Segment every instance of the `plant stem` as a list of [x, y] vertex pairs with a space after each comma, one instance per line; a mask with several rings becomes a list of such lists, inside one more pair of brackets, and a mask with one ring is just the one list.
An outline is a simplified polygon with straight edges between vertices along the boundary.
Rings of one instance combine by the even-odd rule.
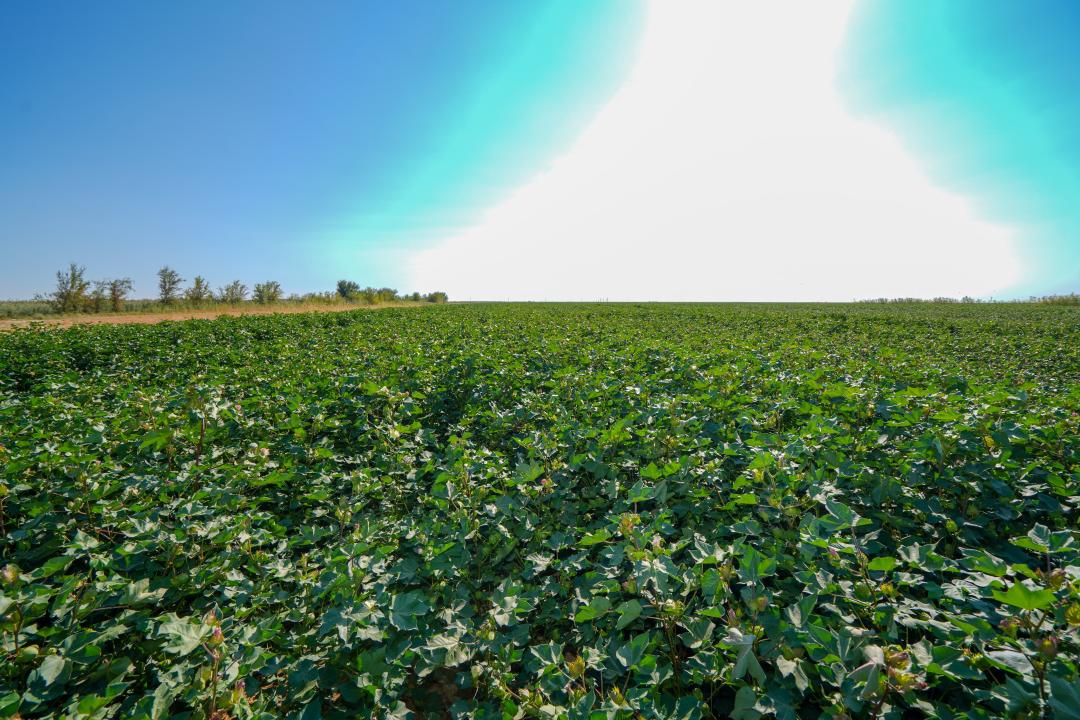
[[205, 414], [200, 414], [200, 431], [199, 440], [196, 449], [195, 461], [196, 465], [200, 460], [203, 453], [204, 444], [206, 427], [206, 421]]
[[212, 668], [212, 690], [209, 720], [214, 720], [216, 713], [216, 706], [218, 690], [218, 675], [219, 657], [217, 653], [215, 653]]
[[14, 648], [16, 656], [18, 656], [20, 649], [20, 643], [19, 638], [24, 618], [21, 606], [17, 603], [15, 603], [14, 608], [17, 615], [17, 620], [14, 627], [14, 633], [13, 637], [14, 641]]

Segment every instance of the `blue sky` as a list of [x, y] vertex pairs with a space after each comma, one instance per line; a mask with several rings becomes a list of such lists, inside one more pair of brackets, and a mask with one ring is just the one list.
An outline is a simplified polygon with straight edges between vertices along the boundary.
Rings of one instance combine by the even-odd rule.
[[691, 0], [665, 2], [477, 0], [459, 2], [321, 3], [317, 12], [290, 2], [109, 2], [99, 3], [8, 3], [0, 6], [0, 247], [0, 297], [25, 297], [48, 290], [54, 271], [72, 259], [87, 265], [91, 277], [131, 276], [138, 295], [153, 295], [155, 268], [168, 263], [187, 277], [202, 273], [214, 285], [275, 279], [294, 292], [329, 289], [339, 277], [408, 290], [444, 289], [461, 299], [845, 299], [882, 295], [976, 295], [1002, 297], [1080, 290], [1080, 93], [1078, 89], [1080, 10], [1071, 2], [984, 0], [750, 4]]
[[270, 1], [157, 3], [108, 1], [103, 3], [4, 3], [0, 11], [0, 244], [14, 251], [0, 270], [0, 296], [25, 296], [48, 289], [54, 270], [72, 259], [86, 264], [91, 276], [130, 275], [141, 293], [153, 293], [153, 271], [165, 263], [189, 278], [199, 272], [216, 284], [273, 277], [296, 291], [330, 289], [340, 275], [375, 284], [402, 283], [406, 278], [384, 262], [382, 250], [407, 248], [457, 227], [546, 163], [617, 85], [631, 57], [643, 10], [634, 2], [558, 0], [541, 4], [525, 0], [438, 2], [324, 2], [315, 13], [302, 4]]

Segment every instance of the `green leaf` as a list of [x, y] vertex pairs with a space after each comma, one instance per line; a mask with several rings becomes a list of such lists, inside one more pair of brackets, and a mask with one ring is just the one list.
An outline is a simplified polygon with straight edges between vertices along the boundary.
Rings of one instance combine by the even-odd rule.
[[18, 711], [22, 700], [21, 695], [16, 692], [10, 692], [0, 697], [0, 717], [7, 718], [13, 717]]
[[318, 697], [308, 702], [298, 717], [298, 720], [322, 720], [322, 702]]
[[134, 607], [156, 604], [163, 598], [167, 591], [167, 588], [163, 587], [152, 591], [149, 589], [151, 581], [147, 578], [142, 578], [127, 585], [123, 593], [120, 597], [120, 603]]
[[38, 667], [30, 673], [27, 679], [27, 690], [23, 699], [32, 704], [39, 704], [60, 696], [63, 692], [71, 674], [72, 666], [71, 662], [58, 655], [47, 655]]
[[170, 619], [159, 625], [158, 634], [168, 639], [165, 645], [165, 651], [181, 656], [186, 656], [195, 650], [211, 632], [211, 627], [198, 621], [192, 622], [185, 618], [178, 617], [170, 613]]
[[627, 669], [634, 667], [641, 661], [650, 642], [650, 638], [649, 633], [645, 632], [635, 636], [631, 641], [621, 646], [616, 652], [616, 659]]
[[356, 660], [357, 670], [369, 676], [374, 680], [379, 679], [392, 668], [386, 662], [385, 658], [386, 654], [385, 648], [380, 647], [369, 651], [359, 653]]
[[702, 701], [695, 697], [691, 696], [683, 696], [676, 701], [675, 706], [671, 714], [665, 715], [665, 720], [701, 720], [708, 708]]
[[548, 643], [547, 644], [532, 646], [529, 651], [541, 662], [541, 672], [546, 671], [552, 667], [559, 665], [562, 661], [562, 652], [563, 644]]
[[808, 595], [803, 597], [795, 604], [785, 609], [785, 614], [788, 620], [796, 627], [803, 627], [808, 621], [811, 616], [817, 601], [818, 595]]
[[36, 671], [36, 679], [42, 682], [45, 687], [49, 687], [66, 676], [66, 674], [70, 669], [68, 662], [63, 658], [57, 655], [47, 655]]
[[543, 475], [544, 469], [542, 465], [529, 461], [531, 462], [521, 464], [517, 466], [512, 482], [515, 484], [526, 484], [531, 483]]
[[39, 568], [35, 574], [35, 578], [42, 579], [47, 578], [64, 570], [73, 562], [74, 558], [66, 556], [57, 556], [49, 559]]
[[670, 561], [665, 558], [657, 558], [640, 560], [635, 563], [635, 573], [642, 588], [650, 584], [659, 592], [667, 593], [670, 573]]
[[740, 561], [738, 573], [741, 579], [746, 582], [756, 582], [765, 577], [775, 574], [777, 566], [775, 558], [764, 555], [750, 546], [745, 546]]
[[632, 503], [639, 503], [647, 501], [654, 497], [655, 488], [650, 486], [645, 486], [639, 479], [630, 489], [628, 495], [627, 502]]
[[729, 716], [734, 720], [756, 720], [762, 716], [761, 712], [755, 709], [757, 702], [757, 697], [752, 687], [745, 685], [736, 692], [733, 708]]
[[173, 435], [172, 431], [167, 429], [157, 429], [149, 432], [144, 436], [140, 446], [140, 451], [149, 449], [153, 451], [163, 451], [169, 444]]
[[754, 652], [754, 643], [756, 636], [752, 634], [744, 634], [732, 627], [723, 641], [736, 649], [736, 659], [732, 674], [733, 681], [739, 679], [748, 673], [759, 682], [765, 682], [765, 674]]
[[262, 477], [257, 477], [249, 481], [249, 486], [253, 488], [267, 487], [269, 486], [280, 487], [285, 486], [293, 476], [293, 472], [275, 471], [268, 474]]
[[989, 651], [985, 653], [986, 657], [1004, 669], [1008, 669], [1023, 675], [1032, 675], [1034, 670], [1028, 658], [1023, 654], [1019, 652], [1011, 650], [1002, 650], [1000, 651]]
[[856, 523], [858, 516], [850, 507], [843, 503], [831, 498], [825, 501], [826, 507], [831, 516], [845, 526], [851, 527]]
[[612, 537], [611, 533], [606, 529], [601, 529], [595, 532], [585, 535], [578, 543], [578, 547], [587, 547], [602, 543], [606, 541]]
[[944, 675], [954, 680], [980, 680], [983, 676], [981, 672], [969, 664], [964, 653], [960, 648], [948, 646], [935, 646], [932, 651], [933, 662], [927, 664], [927, 672]]
[[800, 692], [805, 692], [810, 684], [809, 678], [804, 668], [804, 662], [799, 659], [788, 660], [781, 655], [775, 661], [777, 668], [782, 676], [791, 678]]
[[640, 470], [640, 475], [642, 478], [654, 480], [659, 479], [663, 477], [663, 471], [653, 463], [651, 463], [646, 467]]
[[685, 623], [686, 632], [680, 636], [685, 646], [691, 649], [697, 649], [703, 647], [712, 635], [715, 625], [710, 621], [703, 618], [699, 618]]
[[882, 691], [880, 681], [881, 672], [883, 666], [875, 662], [868, 662], [853, 671], [851, 675], [852, 679], [860, 680], [864, 683], [862, 689], [859, 694], [859, 698], [863, 700], [870, 700], [879, 696]]
[[642, 612], [642, 607], [639, 601], [635, 600], [630, 600], [622, 603], [616, 608], [620, 616], [616, 624], [616, 630], [622, 630], [640, 616]]
[[1050, 695], [1049, 704], [1054, 710], [1058, 719], [1065, 720], [1080, 720], [1080, 681], [1070, 682], [1059, 676], [1049, 675]]
[[1026, 714], [1034, 714], [1038, 705], [1038, 696], [1032, 686], [1013, 676], [1007, 676], [1003, 685], [995, 689], [994, 696], [1005, 703], [1005, 711], [1009, 717], [1022, 717]]
[[776, 464], [776, 459], [772, 453], [768, 452], [758, 452], [747, 467], [749, 470], [762, 469], [768, 469], [774, 467]]
[[946, 409], [933, 414], [931, 417], [936, 420], [944, 422], [954, 422], [963, 419], [963, 414], [951, 409]]
[[960, 562], [966, 567], [977, 572], [988, 574], [997, 577], [1002, 577], [1006, 575], [1008, 566], [1004, 561], [982, 550], [975, 551], [971, 550], [964, 550], [965, 556]]
[[430, 650], [447, 649], [451, 649], [457, 647], [460, 643], [460, 639], [456, 637], [446, 634], [435, 634], [430, 637], [424, 645], [425, 648]]
[[1033, 590], [1021, 583], [1016, 583], [1009, 588], [1007, 592], [993, 591], [994, 598], [1001, 602], [1027, 611], [1043, 609], [1053, 604], [1055, 597], [1052, 592], [1044, 589]]
[[868, 571], [891, 571], [896, 567], [897, 563], [896, 559], [889, 557], [878, 557], [871, 560], [867, 566]]
[[1028, 537], [1019, 537], [1012, 540], [1012, 544], [1035, 553], [1045, 553], [1049, 551], [1047, 546]]
[[611, 603], [609, 599], [601, 596], [592, 599], [589, 604], [584, 606], [575, 614], [574, 619], [577, 623], [589, 622], [603, 616], [611, 609]]
[[396, 595], [391, 604], [390, 611], [390, 621], [393, 626], [401, 630], [417, 630], [416, 616], [427, 614], [431, 610], [422, 591], [415, 590]]
[[1075, 537], [1067, 530], [1061, 530], [1052, 532], [1046, 526], [1036, 523], [1026, 536], [1011, 539], [1012, 544], [1037, 553], [1059, 554], [1072, 548], [1075, 543]]

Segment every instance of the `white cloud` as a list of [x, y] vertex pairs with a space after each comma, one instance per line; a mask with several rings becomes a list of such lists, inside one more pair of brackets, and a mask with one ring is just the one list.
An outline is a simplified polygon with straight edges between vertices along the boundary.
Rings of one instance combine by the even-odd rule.
[[934, 186], [891, 133], [848, 114], [833, 83], [834, 65], [851, 7], [850, 2], [769, 2], [658, 0], [652, 5], [637, 62], [627, 82], [570, 150], [541, 175], [483, 215], [475, 226], [411, 256], [409, 287], [444, 288], [456, 299], [840, 300], [876, 296], [991, 295], [1019, 281], [1021, 272], [1009, 229], [979, 220], [964, 199]]

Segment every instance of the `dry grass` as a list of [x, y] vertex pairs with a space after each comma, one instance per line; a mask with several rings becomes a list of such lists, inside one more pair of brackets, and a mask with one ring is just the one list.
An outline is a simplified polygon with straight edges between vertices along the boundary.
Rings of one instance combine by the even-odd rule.
[[34, 319], [0, 319], [0, 331], [32, 325], [63, 328], [76, 325], [111, 324], [151, 324], [164, 321], [177, 321], [195, 319], [212, 319], [223, 316], [286, 314], [320, 312], [342, 312], [360, 310], [373, 310], [395, 307], [422, 307], [430, 303], [405, 301], [381, 303], [374, 305], [358, 305], [307, 303], [292, 303], [268, 306], [249, 305], [201, 310], [190, 309], [173, 311], [85, 314], [68, 315]]

